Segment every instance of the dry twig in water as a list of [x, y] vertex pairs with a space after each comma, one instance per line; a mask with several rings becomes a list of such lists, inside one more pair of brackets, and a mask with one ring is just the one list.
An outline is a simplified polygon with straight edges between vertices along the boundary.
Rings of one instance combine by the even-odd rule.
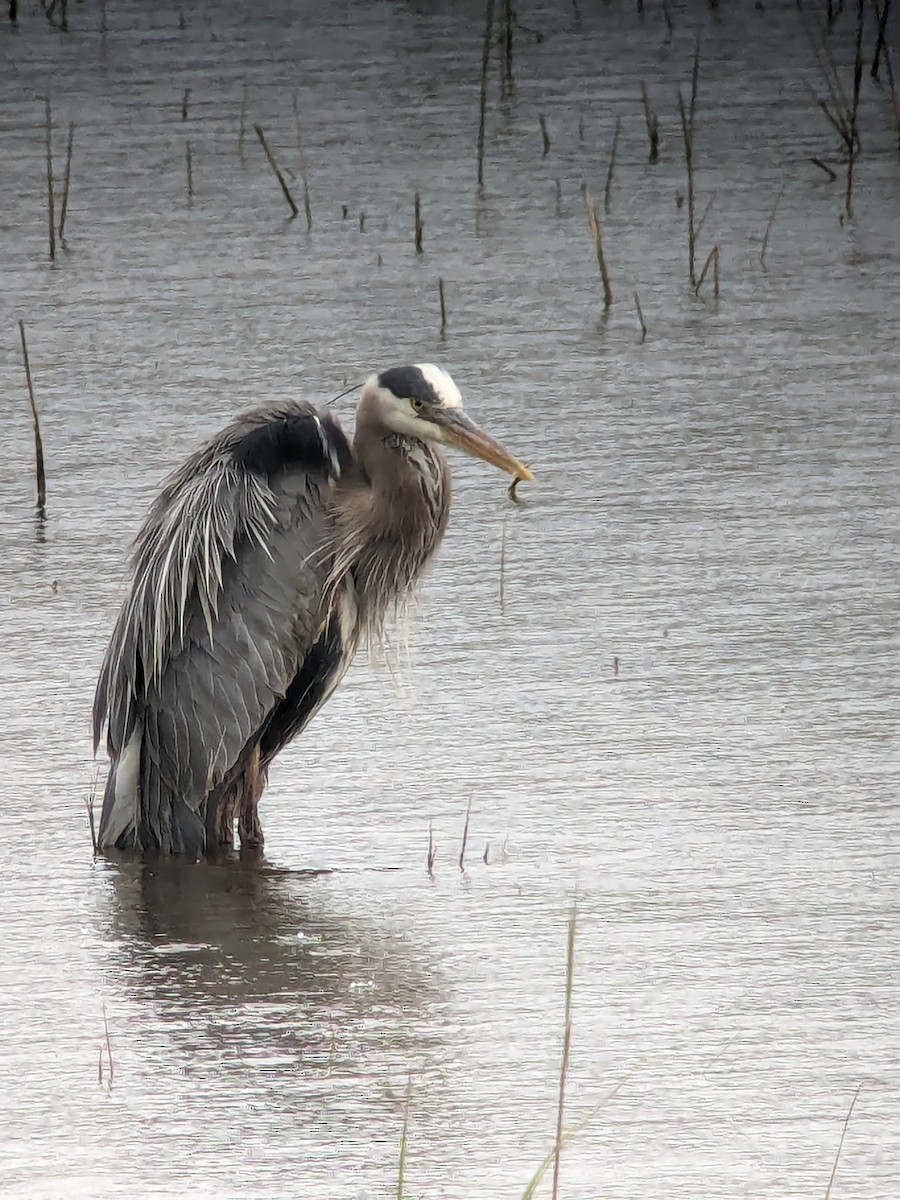
[[52, 117], [51, 102], [49, 96], [45, 98], [45, 148], [48, 216], [49, 256], [51, 261], [55, 261], [56, 251], [56, 231], [54, 207], [54, 194], [52, 156]]
[[423, 252], [423, 234], [424, 226], [421, 214], [421, 207], [420, 192], [414, 192], [414, 232], [415, 250], [420, 256]]
[[854, 1108], [862, 1088], [863, 1084], [861, 1082], [857, 1087], [852, 1099], [844, 1121], [840, 1138], [838, 1145], [830, 1178], [825, 1193], [824, 1200], [830, 1200], [831, 1195], [834, 1182], [838, 1168], [844, 1140]]
[[601, 228], [593, 199], [588, 188], [584, 184], [583, 194], [589, 227], [595, 249], [604, 291], [604, 310], [609, 310], [613, 299], [609, 275], [606, 263], [602, 240]]
[[572, 1022], [572, 997], [574, 973], [574, 954], [577, 919], [577, 903], [573, 901], [569, 917], [567, 943], [564, 1013], [564, 1029], [559, 1084], [556, 1133], [554, 1151], [552, 1185], [552, 1200], [557, 1200], [559, 1187], [560, 1156], [564, 1138], [563, 1126], [566, 1082], [569, 1062]]
[[482, 62], [480, 94], [479, 126], [477, 148], [477, 179], [478, 187], [482, 189], [484, 182], [484, 157], [486, 112], [488, 77], [490, 54], [493, 32], [494, 0], [486, 0], [485, 17], [485, 28], [482, 52]]
[[[295, 91], [293, 95], [293, 105], [296, 127], [298, 148], [300, 171], [304, 194], [304, 207], [307, 224], [307, 231], [311, 233], [312, 225], [311, 205], [306, 157], [304, 149], [301, 124], [299, 114], [297, 95]], [[360, 230], [362, 232], [362, 220]]]
[[472, 799], [470, 795], [467, 805], [458, 864], [460, 872], [464, 871], [464, 862], [467, 843], [472, 802]]
[[657, 113], [650, 107], [649, 95], [646, 82], [642, 80], [641, 85], [642, 100], [649, 142], [649, 164], [657, 164], [659, 156], [659, 127]]
[[439, 277], [438, 281], [438, 285], [440, 308], [440, 333], [445, 335], [447, 324], [447, 317], [445, 300], [444, 283], [443, 279]]
[[58, 230], [59, 241], [63, 243], [63, 237], [68, 205], [68, 200], [70, 185], [75, 123], [70, 121], [69, 126], [63, 191]]
[[637, 291], [634, 291], [634, 297], [635, 305], [642, 332], [641, 343], [643, 344], [647, 337], [648, 330], [641, 307], [639, 296]]
[[298, 216], [299, 210], [292, 196], [282, 173], [268, 144], [262, 129], [257, 123], [253, 126], [271, 168], [276, 177], [285, 198], [291, 210], [292, 218]]
[[773, 227], [779, 204], [783, 195], [785, 184], [782, 182], [767, 223], [761, 246], [760, 258], [761, 268], [766, 271], [765, 260], [771, 231]]
[[29, 399], [33, 420], [33, 426], [35, 450], [36, 483], [37, 495], [37, 510], [40, 517], [45, 516], [46, 492], [46, 482], [42, 439], [39, 418], [35, 398], [24, 324], [24, 320], [19, 319], [19, 327]]
[[611, 195], [621, 127], [621, 117], [617, 117], [613, 137], [604, 192], [604, 213], [608, 216], [611, 211]]
[[542, 113], [539, 117], [539, 121], [542, 138], [543, 150], [543, 156], [546, 157], [550, 150], [550, 138], [546, 118]]

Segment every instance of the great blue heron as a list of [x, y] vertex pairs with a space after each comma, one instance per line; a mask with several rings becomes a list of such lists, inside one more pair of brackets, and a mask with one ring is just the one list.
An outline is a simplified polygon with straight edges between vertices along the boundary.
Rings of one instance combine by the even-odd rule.
[[243, 848], [263, 846], [257, 807], [272, 759], [305, 726], [333, 691], [349, 665], [362, 635], [377, 636], [390, 609], [407, 596], [444, 535], [450, 508], [450, 475], [439, 445], [455, 446], [524, 480], [531, 472], [467, 417], [452, 377], [432, 363], [392, 368], [369, 377], [362, 389], [352, 447], [332, 413], [303, 402], [283, 402], [247, 411], [186, 461], [165, 483], [135, 541], [132, 588], [121, 610], [100, 672], [93, 712], [95, 754], [105, 724], [110, 765], [99, 828], [99, 848], [197, 857], [233, 845], [235, 819]]

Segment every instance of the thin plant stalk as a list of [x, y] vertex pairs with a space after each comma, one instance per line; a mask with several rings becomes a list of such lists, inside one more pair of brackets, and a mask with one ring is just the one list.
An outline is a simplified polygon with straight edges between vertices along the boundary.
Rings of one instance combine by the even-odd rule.
[[879, 77], [879, 65], [881, 57], [885, 50], [885, 35], [890, 8], [891, 0], [884, 0], [884, 7], [880, 8], [878, 0], [873, 0], [878, 22], [878, 30], [872, 64], [870, 71], [871, 78], [877, 81]]
[[25, 331], [24, 321], [20, 319], [18, 323], [20, 334], [29, 400], [32, 414], [35, 450], [37, 509], [40, 516], [44, 514], [46, 502], [46, 481], [42, 439], [38, 412], [35, 399], [33, 383]]
[[679, 113], [683, 136], [687, 182], [688, 216], [688, 242], [689, 278], [692, 286], [697, 289], [696, 268], [696, 241], [697, 233], [695, 221], [694, 150], [694, 126], [699, 70], [699, 46], [695, 52], [692, 74], [692, 82], [689, 106], [686, 108], [683, 96], [679, 88], [678, 95]]
[[609, 274], [605, 258], [602, 240], [602, 233], [594, 202], [589, 190], [585, 185], [583, 192], [588, 223], [596, 253], [604, 291], [604, 309], [609, 310], [613, 299]]
[[48, 216], [49, 256], [51, 261], [55, 261], [56, 253], [56, 228], [54, 206], [54, 193], [52, 155], [52, 117], [51, 102], [49, 96], [45, 98], [45, 148]]
[[423, 234], [424, 226], [421, 214], [421, 201], [419, 192], [414, 192], [414, 241], [416, 254], [421, 255], [423, 252]]
[[190, 140], [186, 140], [185, 147], [186, 169], [186, 175], [187, 197], [188, 207], [192, 207], [194, 194], [191, 144]]
[[257, 123], [253, 127], [271, 168], [276, 177], [285, 198], [291, 210], [292, 219], [299, 214], [299, 210], [293, 198], [282, 173], [269, 146], [262, 128]]
[[648, 328], [645, 321], [638, 293], [636, 290], [634, 296], [635, 306], [642, 332], [641, 343], [644, 343], [648, 334]]
[[470, 816], [471, 815], [472, 797], [470, 796], [468, 800], [465, 818], [460, 851], [458, 863], [460, 872], [464, 871], [464, 863], [468, 837]]
[[539, 117], [539, 123], [542, 137], [543, 153], [544, 158], [548, 155], [551, 147], [549, 132], [545, 115], [541, 114]]
[[311, 206], [306, 158], [304, 150], [301, 126], [296, 91], [293, 95], [293, 104], [296, 126], [301, 178], [304, 194], [304, 207], [308, 232], [312, 232], [312, 221]]
[[649, 164], [657, 164], [659, 157], [659, 126], [657, 114], [650, 105], [648, 89], [646, 82], [642, 80], [641, 85], [641, 91], [643, 107], [649, 142]]
[[503, 58], [501, 84], [504, 95], [510, 96], [514, 88], [513, 65], [513, 21], [514, 15], [512, 7], [512, 0], [504, 0], [503, 13], [503, 31], [502, 35], [503, 51]]
[[246, 119], [248, 107], [249, 95], [249, 88], [245, 81], [242, 88], [242, 95], [240, 113], [238, 139], [238, 153], [242, 164], [245, 163], [245, 155], [244, 151], [246, 127]]
[[436, 849], [433, 836], [433, 822], [429, 821], [429, 836], [427, 858], [427, 874], [431, 880], [434, 878], [434, 865], [436, 854]]
[[438, 281], [438, 285], [440, 308], [440, 331], [442, 335], [446, 332], [447, 322], [447, 318], [444, 287], [444, 283], [443, 279], [439, 277]]
[[485, 28], [482, 52], [482, 61], [480, 95], [479, 123], [477, 149], [477, 181], [479, 189], [484, 187], [484, 155], [486, 111], [488, 79], [490, 52], [493, 36], [494, 0], [486, 0], [485, 13]]
[[396, 1196], [398, 1200], [403, 1200], [404, 1194], [404, 1182], [408, 1140], [408, 1125], [412, 1086], [412, 1077], [409, 1073], [406, 1087], [398, 1164], [398, 1176]]
[[700, 289], [705, 281], [710, 265], [713, 269], [714, 297], [719, 299], [719, 287], [720, 283], [719, 274], [719, 249], [717, 245], [714, 245], [707, 258], [699, 278], [695, 287], [695, 294], [699, 294]]
[[779, 205], [783, 195], [785, 184], [782, 182], [769, 217], [762, 241], [760, 256], [760, 263], [764, 272], [766, 269], [765, 260], [771, 233], [774, 223]]
[[864, 0], [857, 0], [857, 17], [855, 47], [852, 101], [849, 113], [848, 157], [845, 208], [847, 220], [853, 219], [852, 195], [855, 161], [859, 149], [858, 130], [858, 113], [863, 62], [862, 53], [862, 43], [864, 24]]
[[611, 197], [621, 126], [621, 117], [617, 117], [613, 137], [607, 174], [604, 193], [604, 213], [608, 216], [611, 211]]
[[69, 124], [64, 182], [58, 230], [59, 241], [63, 242], [63, 237], [67, 212], [71, 175], [75, 122], [70, 120]]
[[831, 1195], [838, 1168], [844, 1140], [854, 1108], [862, 1088], [863, 1084], [861, 1082], [857, 1087], [852, 1099], [844, 1121], [841, 1134], [837, 1148], [834, 1162], [830, 1178], [825, 1193], [824, 1200], [830, 1200]]
[[577, 919], [577, 902], [573, 901], [568, 922], [564, 1011], [564, 1031], [559, 1083], [556, 1132], [553, 1163], [552, 1188], [551, 1195], [553, 1200], [557, 1200], [559, 1187], [560, 1158], [564, 1137], [563, 1123], [564, 1119], [565, 1093], [569, 1062], [572, 1024], [572, 997], [574, 974], [574, 956]]

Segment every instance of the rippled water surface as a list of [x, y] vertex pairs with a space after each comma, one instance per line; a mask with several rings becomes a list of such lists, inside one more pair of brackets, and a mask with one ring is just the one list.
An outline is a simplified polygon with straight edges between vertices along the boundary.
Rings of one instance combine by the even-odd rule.
[[[868, 75], [875, 33], [867, 10], [853, 220], [843, 219], [845, 162], [810, 89], [827, 90], [794, 4], [681, 5], [631, 4], [518, 3], [509, 80], [502, 36], [490, 54], [483, 195], [474, 188], [484, 10], [480, 3], [69, 4], [66, 34], [30, 1], [0, 31], [0, 368], [4, 405], [0, 514], [0, 1075], [0, 1193], [20, 1197], [393, 1197], [409, 1076], [408, 1197], [518, 1198], [554, 1142], [562, 1036], [567, 912], [578, 894], [572, 1035], [561, 1197], [824, 1197], [845, 1114], [861, 1083], [831, 1196], [877, 1200], [900, 1194], [900, 816], [897, 809], [899, 168], [888, 93]], [[93, 683], [123, 589], [126, 548], [163, 473], [240, 409], [269, 395], [327, 399], [377, 367], [428, 359], [451, 368], [472, 414], [536, 470], [518, 508], [486, 464], [454, 458], [454, 521], [409, 630], [410, 654], [393, 670], [360, 661], [323, 714], [277, 763], [263, 807], [268, 864], [156, 869], [93, 863], [84, 805], [94, 778], [88, 719]], [[722, 294], [687, 284], [685, 178], [675, 89], [687, 88], [698, 33], [697, 166], [698, 266], [719, 246]], [[42, 96], [52, 96], [58, 194], [69, 120], [76, 124], [64, 247], [48, 263]], [[25, 321], [48, 462], [47, 525], [34, 526], [31, 431], [17, 326]], [[607, 318], [582, 201], [583, 178], [599, 204], [614, 300]], [[251, 129], [263, 126], [302, 208], [293, 222]], [[854, 31], [848, 5], [828, 42], [849, 95]], [[641, 79], [660, 118], [660, 163], [648, 165]], [[306, 231], [295, 105], [302, 131], [313, 223]], [[413, 247], [414, 192], [425, 218], [423, 255]], [[622, 120], [606, 215], [607, 166], [617, 118]], [[464, 872], [457, 865], [466, 805], [472, 803]], [[433, 881], [424, 871], [430, 824], [437, 849]], [[437, 279], [444, 279], [448, 324], [441, 334]], [[194, 195], [188, 204], [185, 141], [190, 141]], [[815, 39], [824, 5], [806, 5]], [[900, 72], [895, 17], [887, 39]], [[634, 291], [650, 332], [642, 344]]]

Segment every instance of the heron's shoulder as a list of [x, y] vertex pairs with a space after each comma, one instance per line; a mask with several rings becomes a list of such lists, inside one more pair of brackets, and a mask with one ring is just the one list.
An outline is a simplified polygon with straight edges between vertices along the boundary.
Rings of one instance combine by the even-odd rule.
[[269, 477], [288, 471], [301, 470], [316, 474], [324, 473], [339, 479], [352, 464], [353, 458], [348, 440], [336, 418], [329, 412], [304, 402], [285, 401], [258, 407], [242, 415], [225, 432], [223, 438], [232, 465], [260, 476]]

